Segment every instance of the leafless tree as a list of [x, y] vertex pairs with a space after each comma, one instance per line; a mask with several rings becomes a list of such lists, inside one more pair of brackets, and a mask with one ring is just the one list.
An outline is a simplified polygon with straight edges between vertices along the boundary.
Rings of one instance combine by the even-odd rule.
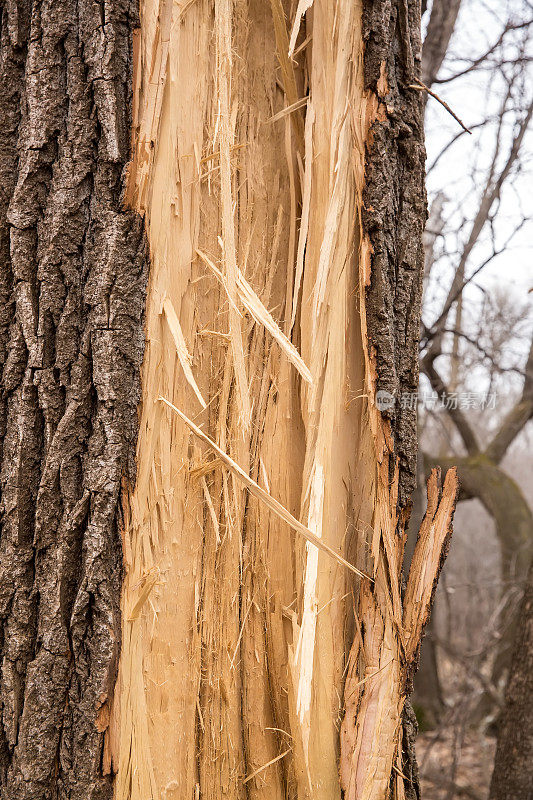
[[[510, 275], [513, 247], [523, 259], [525, 234], [531, 230], [532, 211], [524, 201], [523, 184], [531, 159], [530, 133], [533, 104], [530, 88], [533, 11], [529, 2], [505, 4], [497, 9], [478, 3], [449, 3], [437, 0], [432, 4], [423, 51], [423, 81], [434, 97], [428, 97], [429, 141], [437, 113], [440, 126], [447, 113], [434, 99], [435, 95], [456, 110], [454, 98], [470, 96], [472, 85], [485, 90], [485, 110], [469, 106], [469, 118], [460, 112], [467, 131], [455, 123], [447, 138], [438, 131], [442, 146], [428, 161], [430, 211], [426, 234], [425, 296], [421, 342], [422, 388], [439, 398], [432, 408], [421, 408], [421, 421], [426, 471], [432, 464], [457, 465], [461, 486], [460, 500], [477, 498], [493, 519], [501, 556], [501, 586], [505, 588], [499, 619], [505, 634], [493, 638], [487, 652], [493, 661], [492, 675], [484, 675], [482, 655], [468, 669], [482, 695], [472, 719], [496, 711], [509, 661], [518, 593], [505, 591], [511, 585], [523, 586], [533, 546], [533, 519], [531, 509], [519, 485], [505, 466], [505, 457], [533, 415], [533, 352], [530, 311], [526, 297], [484, 278], [500, 266]], [[430, 631], [424, 646], [417, 694], [433, 724], [444, 706], [438, 682], [434, 632]], [[448, 168], [458, 151], [470, 161], [470, 172], [450, 184]], [[472, 27], [468, 24], [476, 10], [489, 20], [486, 41], [481, 33], [471, 47]], [[479, 408], [497, 395], [497, 408]]]

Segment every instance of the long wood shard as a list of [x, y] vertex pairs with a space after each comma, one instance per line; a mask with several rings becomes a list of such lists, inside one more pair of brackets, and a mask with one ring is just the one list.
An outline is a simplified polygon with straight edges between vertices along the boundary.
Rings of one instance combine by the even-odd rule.
[[405, 634], [406, 648], [405, 656], [407, 663], [411, 663], [420, 645], [423, 630], [429, 618], [432, 598], [443, 561], [447, 540], [451, 531], [451, 525], [458, 489], [457, 469], [453, 468], [447, 471], [441, 496], [439, 500], [439, 486], [440, 470], [433, 469], [428, 480], [427, 489], [428, 502], [426, 514], [421, 525], [410, 568], [404, 600], [403, 626]]
[[[278, 344], [289, 360], [295, 367], [306, 382], [312, 383], [312, 377], [309, 369], [293, 344], [283, 332], [240, 271], [238, 269], [237, 278], [237, 286], [239, 297], [243, 305], [255, 320], [267, 330]], [[220, 281], [228, 294], [228, 299], [233, 302], [228, 290], [224, 277], [207, 255], [198, 249], [197, 253]]]
[[427, 512], [421, 526], [410, 570], [401, 616], [394, 612], [391, 603], [383, 605], [381, 594], [385, 573], [383, 565], [379, 568], [374, 587], [364, 583], [357, 612], [365, 635], [356, 639], [351, 650], [345, 689], [346, 709], [341, 731], [341, 751], [340, 774], [346, 800], [381, 800], [385, 797], [395, 759], [399, 757], [401, 744], [401, 721], [407, 677], [412, 668], [421, 640], [423, 629], [428, 619], [432, 597], [449, 537], [458, 486], [456, 470], [449, 470], [441, 493], [439, 487], [440, 470], [434, 469], [428, 481], [428, 501]]
[[163, 309], [176, 346], [176, 350], [187, 380], [191, 386], [201, 406], [205, 409], [207, 405], [199, 389], [191, 369], [191, 358], [188, 352], [182, 330], [177, 316], [171, 301], [167, 296], [163, 303]]
[[371, 579], [346, 560], [326, 544], [314, 533], [300, 522], [280, 503], [248, 476], [240, 466], [182, 412], [165, 398], [160, 396], [159, 400], [164, 403], [176, 413], [195, 435], [216, 452], [219, 457], [226, 465], [246, 486], [251, 493], [267, 505], [274, 513], [307, 541], [322, 550], [344, 567], [360, 577]]

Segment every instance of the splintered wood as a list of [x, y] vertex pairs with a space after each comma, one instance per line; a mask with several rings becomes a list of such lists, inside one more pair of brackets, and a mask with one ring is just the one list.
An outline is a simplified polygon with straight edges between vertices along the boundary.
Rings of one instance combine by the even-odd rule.
[[122, 603], [123, 636], [119, 670], [104, 757], [115, 778], [115, 800], [181, 800], [185, 798], [317, 799], [386, 800], [393, 773], [396, 796], [403, 798], [400, 739], [407, 676], [416, 655], [451, 522], [456, 481], [449, 471], [440, 501], [437, 475], [430, 480], [428, 514], [421, 529], [404, 600], [399, 596], [405, 519], [397, 513], [398, 468], [394, 462], [390, 430], [375, 406], [375, 370], [367, 338], [364, 290], [369, 281], [371, 244], [360, 223], [366, 137], [380, 104], [362, 89], [361, 1], [303, 0], [291, 10], [280, 0], [194, 0], [141, 0], [141, 27], [135, 43], [133, 154], [126, 201], [145, 216], [151, 258], [136, 487], [124, 493], [124, 581]]

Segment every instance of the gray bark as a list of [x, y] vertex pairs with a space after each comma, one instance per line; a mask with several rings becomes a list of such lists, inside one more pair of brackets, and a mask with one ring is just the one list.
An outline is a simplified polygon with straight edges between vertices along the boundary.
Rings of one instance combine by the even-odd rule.
[[425, 156], [423, 120], [423, 99], [421, 93], [407, 87], [420, 75], [422, 52], [420, 32], [420, 0], [388, 4], [375, 1], [364, 3], [363, 22], [363, 37], [365, 41], [364, 69], [366, 86], [376, 91], [383, 64], [389, 81], [386, 120], [373, 124], [371, 145], [367, 148], [363, 223], [372, 243], [373, 252], [370, 285], [367, 292], [368, 327], [370, 342], [376, 353], [377, 389], [388, 392], [396, 398], [396, 405], [386, 413], [390, 418], [400, 472], [399, 507], [409, 505], [416, 482], [417, 440], [416, 408], [400, 402], [401, 395], [416, 394], [419, 380], [418, 350], [424, 257], [422, 234], [427, 216], [425, 185]]
[[120, 641], [121, 548], [118, 505], [121, 478], [132, 477], [143, 338], [142, 325], [146, 267], [143, 227], [137, 215], [122, 210], [121, 193], [130, 142], [131, 31], [136, 24], [136, 6], [128, 0], [37, 2], [12, 0], [1, 4], [0, 147], [0, 348], [2, 362], [0, 406], [1, 469], [0, 586], [1, 651], [0, 796], [6, 800], [45, 800], [49, 798], [109, 798], [110, 778], [101, 774], [102, 733], [96, 728], [96, 717], [113, 683]]
[[[376, 356], [377, 389], [388, 392], [396, 399], [395, 405], [384, 414], [390, 418], [395, 451], [399, 464], [399, 506], [403, 513], [409, 508], [417, 480], [417, 452], [418, 444], [416, 407], [401, 403], [401, 395], [412, 395], [417, 392], [419, 377], [418, 351], [424, 258], [422, 235], [427, 216], [427, 206], [425, 189], [424, 100], [420, 92], [406, 88], [421, 74], [422, 48], [420, 29], [421, 0], [402, 0], [389, 4], [373, 0], [363, 5], [363, 38], [365, 42], [364, 70], [366, 87], [378, 93], [378, 82], [384, 65], [388, 80], [386, 120], [374, 122], [366, 156], [363, 225], [371, 240], [373, 249], [370, 285], [367, 291], [367, 312], [369, 339]], [[402, 722], [402, 766], [407, 800], [418, 800], [420, 793], [418, 770], [414, 746], [417, 732], [416, 718], [408, 698], [405, 705]], [[417, 659], [406, 678], [407, 692], [410, 696]]]

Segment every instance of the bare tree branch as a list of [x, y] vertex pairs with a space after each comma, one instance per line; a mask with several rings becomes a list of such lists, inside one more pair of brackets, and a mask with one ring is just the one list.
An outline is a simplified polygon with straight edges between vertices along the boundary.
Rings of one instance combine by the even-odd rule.
[[408, 88], [426, 91], [428, 95], [429, 95], [438, 101], [458, 123], [466, 133], [471, 134], [472, 132], [462, 121], [451, 108], [448, 103], [433, 91], [424, 83], [421, 81], [416, 81], [418, 83], [409, 85]]
[[[497, 257], [507, 250], [514, 237], [523, 226], [526, 220], [522, 219], [499, 249], [493, 248], [492, 252], [457, 288], [453, 296], [448, 295], [447, 303], [449, 303], [448, 312], [453, 304], [459, 297], [463, 291], [483, 269]], [[423, 322], [423, 331], [426, 341], [431, 341], [433, 337], [432, 332], [441, 321], [444, 326], [447, 320], [439, 318], [432, 326], [426, 326]], [[432, 357], [435, 358], [442, 353], [440, 349], [432, 348]], [[439, 332], [443, 333], [448, 332], [446, 328], [442, 327]]]
[[444, 192], [439, 191], [432, 202], [426, 227], [423, 235], [424, 255], [424, 279], [427, 283], [430, 277], [432, 268], [435, 262], [435, 246], [437, 238], [442, 235], [445, 221], [443, 215], [443, 209], [446, 198]]
[[440, 647], [453, 659], [462, 665], [467, 673], [471, 675], [482, 687], [491, 698], [496, 706], [499, 707], [503, 705], [503, 698], [489, 678], [483, 674], [467, 656], [459, 651], [447, 640], [434, 635], [434, 641]]
[[441, 78], [435, 78], [433, 82], [441, 84], [448, 83], [469, 73], [486, 62], [502, 43], [505, 37], [509, 32], [523, 29], [528, 27], [533, 24], [533, 20], [529, 20], [514, 24], [508, 21], [495, 43], [483, 54], [471, 62], [469, 66], [462, 70], [452, 75]]
[[428, 176], [448, 150], [467, 132], [471, 132], [478, 128], [482, 128], [489, 121], [485, 118], [482, 122], [471, 125], [469, 130], [464, 129], [458, 132], [445, 146], [435, 158], [426, 171], [426, 176]]
[[423, 772], [422, 777], [429, 782], [435, 785], [440, 786], [448, 790], [453, 790], [454, 794], [474, 800], [483, 800], [482, 796], [476, 792], [470, 787], [458, 784], [445, 776], [434, 772]]
[[476, 349], [477, 349], [483, 358], [489, 361], [494, 368], [500, 373], [511, 372], [516, 373], [522, 377], [525, 377], [525, 372], [517, 367], [510, 367], [506, 368], [497, 363], [496, 359], [484, 348], [480, 344], [474, 337], [470, 336], [463, 331], [456, 328], [445, 328], [443, 332], [462, 338]]
[[500, 463], [511, 444], [533, 415], [533, 337], [526, 366], [524, 384], [521, 399], [508, 414], [486, 450], [487, 457], [496, 464]]
[[[452, 407], [447, 408], [448, 413], [459, 433], [466, 449], [469, 455], [474, 455], [479, 454], [480, 450], [474, 430], [470, 425], [460, 408], [454, 408], [452, 403]], [[432, 359], [426, 357], [422, 360], [421, 367], [424, 372], [427, 376], [434, 391], [441, 397], [448, 397], [449, 393], [445, 384], [435, 367]]]
[[[533, 112], [533, 102], [531, 102], [514, 138], [509, 154], [503, 167], [495, 180], [492, 172], [492, 168], [484, 191], [467, 241], [463, 249], [457, 269], [441, 313], [427, 333], [436, 336], [437, 342], [432, 347], [432, 354], [434, 358], [440, 351], [440, 340], [442, 331], [451, 308], [463, 286], [465, 267], [469, 257], [488, 219], [494, 203], [499, 199], [502, 187], [518, 157], [523, 140], [530, 123]], [[496, 161], [497, 155], [496, 151], [492, 164]]]

